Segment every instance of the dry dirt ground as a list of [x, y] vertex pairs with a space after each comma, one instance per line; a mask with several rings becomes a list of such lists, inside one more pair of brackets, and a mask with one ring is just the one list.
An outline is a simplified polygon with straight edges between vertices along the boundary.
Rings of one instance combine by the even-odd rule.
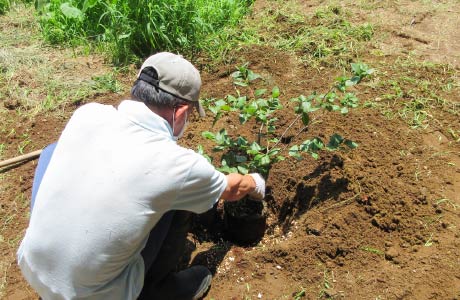
[[[212, 287], [204, 299], [460, 299], [460, 90], [458, 77], [460, 65], [460, 1], [360, 1], [341, 5], [353, 14], [353, 22], [371, 22], [378, 28], [360, 58], [377, 71], [355, 90], [363, 105], [347, 114], [321, 113], [316, 117], [320, 121], [298, 136], [291, 135], [290, 144], [314, 136], [327, 137], [335, 132], [355, 140], [360, 146], [352, 151], [324, 152], [318, 160], [308, 157], [300, 161], [290, 159], [277, 163], [269, 173], [266, 203], [269, 214], [265, 236], [258, 244], [250, 246], [241, 246], [221, 239], [219, 234], [206, 234], [197, 229], [190, 237], [190, 263], [206, 264], [215, 274]], [[266, 87], [279, 86], [285, 110], [277, 116], [280, 124], [287, 124], [295, 118], [290, 98], [316, 91], [325, 93], [341, 72], [328, 65], [311, 67], [299, 58], [299, 52], [283, 51], [267, 45], [258, 45], [237, 50], [233, 64], [216, 66], [210, 71], [203, 71], [203, 96], [219, 98], [236, 92], [229, 75], [237, 65], [248, 61], [252, 70], [265, 78], [256, 84]], [[1, 172], [1, 247], [0, 283], [5, 299], [35, 299], [36, 295], [22, 278], [15, 262], [15, 251], [28, 223], [28, 205], [36, 160]], [[3, 126], [0, 143], [5, 145], [2, 158], [14, 157], [26, 134], [31, 143], [25, 152], [40, 148], [57, 139], [67, 120], [77, 105], [68, 105], [58, 113], [40, 113], [32, 117], [18, 113], [20, 104], [8, 104], [8, 99], [1, 98]], [[212, 146], [199, 133], [204, 130], [216, 130], [225, 125], [232, 135], [251, 134], [251, 128], [239, 125], [237, 115], [229, 114], [211, 128], [212, 116], [193, 122], [182, 143], [194, 149], [199, 143], [209, 150]], [[116, 105], [125, 95], [105, 93], [86, 100]], [[298, 6], [305, 15], [311, 14], [326, 1], [299, 1]], [[90, 63], [78, 64], [78, 59], [72, 71], [75, 77], [91, 74]], [[259, 12], [272, 9], [276, 1], [256, 1], [254, 19]], [[103, 67], [100, 61], [94, 60], [95, 67]], [[72, 60], [59, 55], [65, 63]], [[287, 26], [280, 17], [280, 27]]]

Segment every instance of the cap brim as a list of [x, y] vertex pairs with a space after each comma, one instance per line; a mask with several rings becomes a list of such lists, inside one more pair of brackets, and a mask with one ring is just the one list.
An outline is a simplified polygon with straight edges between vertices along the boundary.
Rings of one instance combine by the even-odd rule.
[[198, 103], [196, 107], [196, 108], [198, 112], [200, 117], [205, 117], [206, 115], [205, 111], [201, 104], [199, 100], [196, 102]]

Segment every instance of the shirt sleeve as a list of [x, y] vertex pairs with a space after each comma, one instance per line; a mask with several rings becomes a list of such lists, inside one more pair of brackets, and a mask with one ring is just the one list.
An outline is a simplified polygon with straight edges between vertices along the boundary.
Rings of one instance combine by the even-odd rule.
[[212, 208], [212, 207], [219, 199], [227, 186], [227, 180], [225, 175], [217, 170], [204, 158], [197, 154], [195, 154], [196, 159], [190, 169], [188, 174], [183, 183], [176, 201], [172, 205], [171, 209], [178, 210], [186, 210], [198, 213], [202, 213]]

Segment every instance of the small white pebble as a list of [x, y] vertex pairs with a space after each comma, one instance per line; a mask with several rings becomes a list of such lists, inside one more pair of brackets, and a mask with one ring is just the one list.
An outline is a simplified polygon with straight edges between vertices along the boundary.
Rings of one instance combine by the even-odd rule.
[[232, 263], [235, 259], [234, 257], [229, 257], [229, 259]]
[[277, 264], [276, 269], [281, 270], [282, 268], [282, 267], [278, 265]]
[[262, 297], [262, 293], [259, 292], [257, 296], [258, 299], [261, 299]]

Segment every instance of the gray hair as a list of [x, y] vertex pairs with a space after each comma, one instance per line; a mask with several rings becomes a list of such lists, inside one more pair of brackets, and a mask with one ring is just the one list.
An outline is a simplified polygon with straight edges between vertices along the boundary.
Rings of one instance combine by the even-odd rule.
[[187, 104], [187, 102], [159, 89], [144, 81], [140, 80], [136, 80], [131, 90], [131, 95], [133, 99], [139, 101], [143, 102], [147, 105], [150, 105], [159, 108], [173, 108], [178, 106]]

